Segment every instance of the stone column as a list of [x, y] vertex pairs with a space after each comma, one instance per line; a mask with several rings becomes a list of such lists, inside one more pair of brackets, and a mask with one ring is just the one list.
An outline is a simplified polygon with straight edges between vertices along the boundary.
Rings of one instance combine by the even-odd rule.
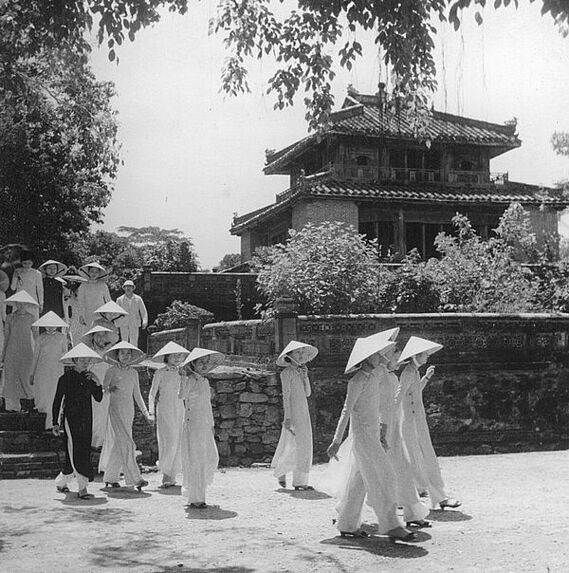
[[298, 311], [297, 306], [291, 298], [286, 297], [282, 297], [276, 300], [276, 316], [274, 320], [275, 336], [275, 351], [278, 355], [291, 340], [297, 340], [297, 321]]

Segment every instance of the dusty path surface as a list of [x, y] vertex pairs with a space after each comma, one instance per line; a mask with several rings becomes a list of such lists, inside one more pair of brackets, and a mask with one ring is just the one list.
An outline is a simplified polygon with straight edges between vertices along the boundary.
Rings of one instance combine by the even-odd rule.
[[[135, 572], [216, 572], [227, 573], [276, 572], [458, 572], [566, 573], [569, 569], [569, 451], [444, 458], [440, 462], [449, 491], [464, 501], [462, 511], [432, 511], [433, 528], [421, 534], [418, 544], [393, 544], [379, 535], [363, 541], [342, 540], [332, 525], [335, 500], [317, 492], [296, 492], [279, 488], [269, 469], [228, 469], [217, 473], [207, 499], [214, 507], [204, 510], [187, 510], [178, 487], [165, 491], [156, 489], [160, 482], [159, 474], [147, 474], [151, 485], [141, 494], [125, 491], [109, 492], [100, 481], [89, 485], [96, 498], [89, 501], [78, 501], [74, 494], [57, 494], [51, 480], [17, 480], [0, 482], [0, 570], [7, 573], [28, 572], [128, 571]], [[325, 466], [314, 466], [312, 481], [316, 486]], [[366, 507], [364, 516], [367, 523], [373, 524], [373, 513]]]

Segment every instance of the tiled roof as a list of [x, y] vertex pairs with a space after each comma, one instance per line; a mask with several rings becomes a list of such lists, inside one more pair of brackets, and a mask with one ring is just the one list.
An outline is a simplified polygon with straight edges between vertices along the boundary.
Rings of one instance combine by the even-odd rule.
[[457, 185], [434, 183], [414, 183], [407, 184], [358, 181], [342, 181], [329, 177], [315, 178], [311, 181], [307, 181], [304, 185], [290, 191], [290, 195], [284, 200], [238, 218], [231, 229], [232, 234], [238, 234], [243, 230], [284, 210], [290, 208], [291, 204], [305, 198], [325, 197], [329, 198], [368, 201], [407, 203], [430, 203], [500, 205], [507, 205], [514, 201], [526, 205], [538, 205], [545, 204], [555, 208], [562, 208], [569, 205], [569, 200], [565, 199], [560, 190], [513, 182], [508, 182], [503, 185], [490, 184], [485, 186], [463, 184]]
[[[345, 135], [375, 137], [404, 140], [415, 140], [410, 114], [404, 111], [397, 113], [385, 110], [380, 111], [376, 96], [353, 95], [347, 97], [343, 108], [331, 114], [330, 125], [323, 134], [312, 134], [278, 151], [267, 156], [267, 163], [264, 169], [266, 174], [283, 173], [288, 162], [325, 135]], [[499, 153], [521, 146], [521, 143], [515, 132], [515, 123], [500, 125], [432, 110], [424, 138], [434, 143], [445, 143], [481, 145], [496, 148]]]

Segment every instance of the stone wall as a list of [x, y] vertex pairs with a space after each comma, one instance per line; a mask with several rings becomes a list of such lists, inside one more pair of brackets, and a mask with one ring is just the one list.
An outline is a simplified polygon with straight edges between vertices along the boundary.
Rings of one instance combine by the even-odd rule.
[[[425, 390], [424, 399], [434, 444], [439, 455], [501, 452], [569, 447], [569, 315], [476, 315], [472, 314], [327, 316], [297, 317], [288, 312], [274, 322], [240, 321], [206, 325], [201, 332], [201, 346], [223, 351], [227, 356], [226, 367], [218, 369], [211, 376], [213, 404], [221, 463], [225, 465], [245, 465], [270, 459], [278, 441], [282, 416], [281, 390], [274, 358], [291, 337], [314, 344], [321, 350], [319, 356], [310, 365], [309, 373], [313, 390], [309, 403], [313, 427], [315, 461], [326, 461], [325, 451], [333, 435], [345, 396], [347, 380], [343, 369], [355, 338], [395, 326], [401, 326], [399, 340], [403, 346], [411, 333], [444, 343], [445, 348], [433, 356], [431, 362], [436, 365], [436, 374]], [[153, 432], [139, 418], [135, 433], [141, 437], [137, 444], [147, 462], [155, 462], [156, 448]], [[141, 385], [146, 398], [150, 383], [145, 379]]]
[[210, 311], [214, 314], [217, 320], [234, 320], [238, 318], [251, 318], [254, 313], [254, 307], [258, 300], [256, 288], [256, 274], [250, 273], [220, 273], [150, 272], [146, 271], [143, 276], [141, 295], [144, 299], [149, 313], [150, 323], [175, 300], [179, 300], [190, 303]]
[[[212, 404], [215, 421], [215, 431], [221, 466], [247, 466], [255, 462], [270, 462], [278, 442], [282, 420], [282, 397], [280, 383], [276, 373], [251, 364], [242, 363], [217, 368], [208, 376], [212, 393]], [[153, 466], [158, 458], [158, 449], [155, 431], [137, 410], [134, 425], [133, 436], [138, 450], [142, 451], [141, 462]], [[152, 380], [152, 370], [139, 369], [141, 392], [146, 403]]]

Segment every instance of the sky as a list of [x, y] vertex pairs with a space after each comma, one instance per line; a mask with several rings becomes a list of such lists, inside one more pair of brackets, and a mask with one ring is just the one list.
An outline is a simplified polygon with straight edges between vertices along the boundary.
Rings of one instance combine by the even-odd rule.
[[[119, 113], [119, 137], [123, 159], [102, 229], [115, 232], [120, 225], [141, 227], [151, 225], [169, 229], [177, 228], [192, 238], [202, 269], [212, 269], [226, 253], [240, 252], [239, 238], [228, 233], [234, 212], [241, 215], [275, 201], [275, 194], [288, 188], [288, 176], [264, 176], [265, 148], [279, 149], [307, 135], [302, 95], [294, 106], [283, 111], [273, 111], [274, 97], [266, 94], [266, 82], [274, 68], [270, 61], [252, 61], [248, 69], [251, 93], [234, 98], [220, 93], [220, 73], [226, 53], [220, 36], [208, 35], [210, 17], [215, 16], [215, 2], [204, 1], [192, 4], [185, 16], [165, 12], [160, 23], [140, 32], [134, 42], [126, 42], [118, 51], [120, 63], [109, 62], [105, 49], [94, 50], [91, 64], [98, 79], [114, 81], [118, 93], [113, 104]], [[507, 171], [511, 180], [549, 186], [569, 176], [569, 158], [555, 156], [550, 141], [553, 131], [568, 131], [569, 41], [557, 32], [550, 17], [540, 17], [539, 3], [524, 4], [517, 10], [511, 6], [501, 10], [485, 9], [483, 26], [476, 25], [473, 11], [465, 12], [459, 32], [437, 23], [436, 55], [439, 89], [432, 99], [437, 110], [500, 123], [516, 117], [522, 146], [491, 161], [491, 171]], [[386, 72], [369, 37], [361, 34], [357, 38], [364, 46], [364, 58], [350, 71], [338, 69], [333, 88], [338, 109], [341, 105], [349, 83], [362, 93], [376, 93], [378, 80], [386, 81]], [[561, 233], [569, 236], [569, 217], [561, 217]]]

